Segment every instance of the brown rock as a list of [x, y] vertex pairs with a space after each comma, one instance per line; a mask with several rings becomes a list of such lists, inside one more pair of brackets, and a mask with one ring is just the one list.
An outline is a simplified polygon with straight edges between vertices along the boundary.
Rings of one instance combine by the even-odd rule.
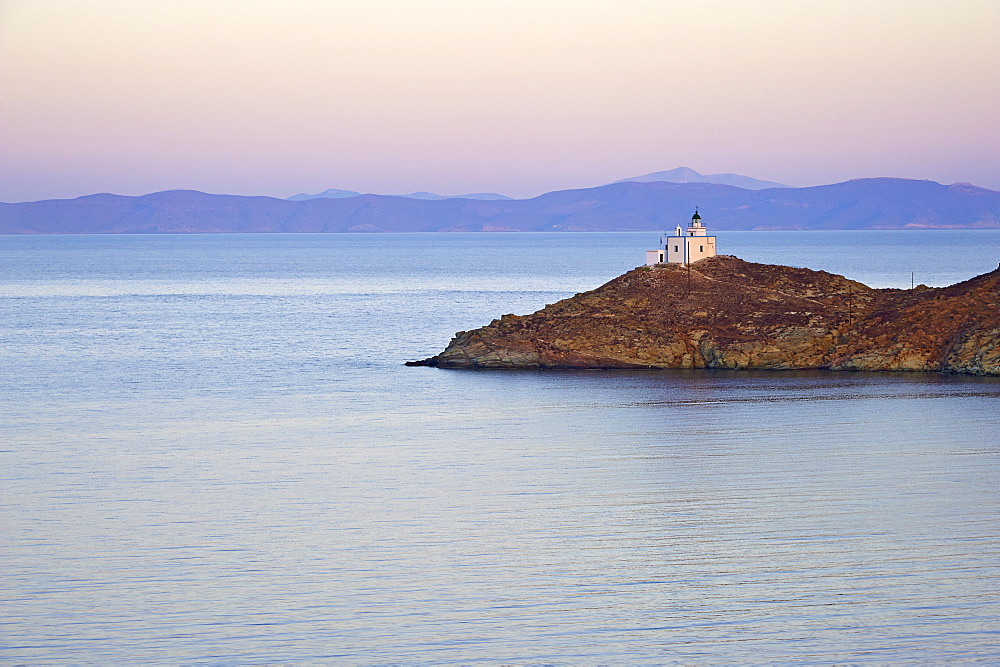
[[675, 264], [637, 268], [594, 290], [554, 303], [529, 316], [506, 315], [477, 330], [458, 333], [442, 354], [407, 365], [428, 365], [449, 368], [651, 368], [812, 369], [887, 371], [943, 371], [1000, 376], [1000, 269], [947, 288], [877, 289], [822, 271], [752, 263], [728, 256], [716, 256], [693, 264], [690, 269]]

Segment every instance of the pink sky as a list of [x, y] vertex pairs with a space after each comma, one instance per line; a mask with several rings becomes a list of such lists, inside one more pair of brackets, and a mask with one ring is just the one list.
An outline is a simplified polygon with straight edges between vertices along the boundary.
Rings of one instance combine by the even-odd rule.
[[447, 194], [493, 191], [522, 198], [555, 189], [600, 185], [620, 178], [686, 165], [704, 173], [734, 172], [793, 185], [821, 184], [868, 176], [895, 176], [1000, 187], [1000, 3], [995, 0], [737, 1], [691, 0], [354, 0], [0, 0], [0, 202], [108, 193], [137, 194], [180, 187], [222, 193], [286, 196], [333, 187], [389, 194], [426, 190]]

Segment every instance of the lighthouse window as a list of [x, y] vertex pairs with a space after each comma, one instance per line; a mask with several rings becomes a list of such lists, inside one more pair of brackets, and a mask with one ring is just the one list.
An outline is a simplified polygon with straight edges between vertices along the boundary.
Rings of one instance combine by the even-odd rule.
[[674, 253], [679, 252], [679, 246], [674, 245]]
[[699, 246], [699, 252], [704, 252], [704, 246]]

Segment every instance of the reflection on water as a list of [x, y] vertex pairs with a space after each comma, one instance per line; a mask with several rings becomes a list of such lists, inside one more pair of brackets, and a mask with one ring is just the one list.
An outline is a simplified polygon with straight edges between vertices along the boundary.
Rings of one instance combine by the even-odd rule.
[[[525, 312], [587, 287], [607, 248], [575, 236], [589, 266], [557, 275], [541, 253], [518, 264], [520, 235], [504, 236], [491, 284], [487, 265], [467, 272], [475, 291], [458, 290], [449, 278], [436, 290], [430, 267], [369, 290], [359, 266], [385, 251], [370, 236], [346, 248], [316, 237], [177, 239], [131, 239], [133, 260], [100, 263], [120, 239], [35, 240], [63, 270], [40, 276], [5, 238], [10, 276], [1, 280], [4, 442], [0, 445], [4, 574], [0, 658], [12, 662], [320, 662], [649, 662], [682, 661], [924, 662], [997, 660], [998, 379], [940, 375], [791, 372], [465, 372], [400, 366], [441, 347], [453, 331], [483, 323], [503, 312]], [[465, 256], [468, 244], [434, 239], [435, 252]], [[256, 257], [265, 270], [260, 284], [245, 275]]]

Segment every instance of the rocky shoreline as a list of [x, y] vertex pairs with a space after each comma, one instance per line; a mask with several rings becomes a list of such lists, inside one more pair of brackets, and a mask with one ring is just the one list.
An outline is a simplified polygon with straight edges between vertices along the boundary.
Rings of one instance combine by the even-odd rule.
[[687, 266], [662, 264], [634, 269], [596, 289], [559, 301], [527, 316], [505, 315], [482, 328], [457, 334], [443, 352], [427, 359], [406, 363], [411, 366], [494, 369], [654, 369], [689, 368], [954, 372], [981, 375], [1000, 375], [1000, 269], [945, 288], [876, 289], [828, 272], [747, 262], [731, 256], [715, 256]]

